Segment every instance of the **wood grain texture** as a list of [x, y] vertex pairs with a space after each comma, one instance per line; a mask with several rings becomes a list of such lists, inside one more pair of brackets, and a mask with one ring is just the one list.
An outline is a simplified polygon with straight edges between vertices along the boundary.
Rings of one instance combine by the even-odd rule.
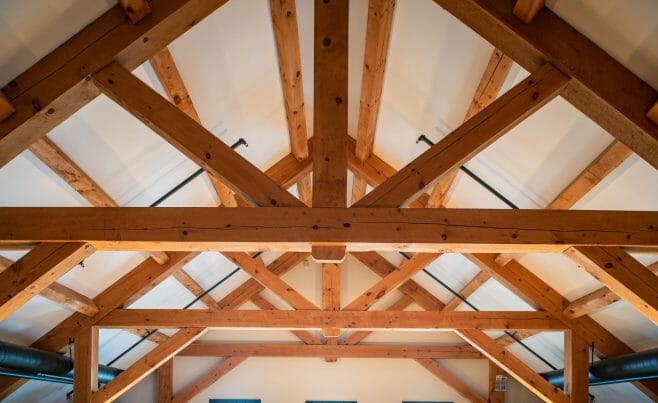
[[581, 267], [653, 322], [658, 325], [658, 277], [621, 248], [617, 247], [578, 247], [569, 249], [565, 254], [574, 260]]
[[16, 112], [8, 118], [0, 122], [0, 167], [5, 164], [97, 96], [99, 92], [92, 82], [86, 81], [86, 77], [98, 71], [115, 60], [130, 71], [143, 63], [151, 56], [225, 3], [227, 1], [187, 0], [152, 0], [149, 4], [153, 13], [138, 24], [133, 24], [127, 19], [121, 6], [117, 4], [64, 43], [7, 84], [2, 90], [16, 108]]
[[[498, 49], [494, 49], [476, 90], [473, 98], [464, 118], [465, 122], [494, 101], [498, 95], [506, 79], [513, 64], [512, 60]], [[439, 180], [433, 189], [428, 200], [427, 207], [438, 208], [442, 206], [456, 177], [458, 170], [456, 169], [451, 171]]]
[[172, 358], [164, 363], [158, 368], [156, 372], [157, 386], [157, 403], [170, 403], [173, 398], [173, 387], [174, 365], [174, 359]]
[[[314, 123], [313, 198], [312, 207], [346, 207], [347, 199], [347, 166], [346, 145], [348, 118], [348, 44], [349, 2], [345, 0], [335, 0], [327, 1], [315, 0], [314, 55]], [[345, 258], [345, 248], [340, 245], [331, 245], [315, 244], [312, 248], [312, 255], [315, 260], [322, 263], [339, 263]]]
[[[470, 297], [474, 293], [485, 283], [492, 277], [485, 271], [481, 271], [473, 277], [459, 292], [460, 296], [466, 299]], [[445, 305], [444, 310], [455, 310], [463, 302], [460, 298], [454, 297]]]
[[74, 374], [73, 397], [74, 403], [85, 403], [89, 402], [93, 394], [98, 389], [98, 328], [91, 327], [84, 330], [77, 335], [74, 341]]
[[460, 329], [455, 332], [474, 347], [482, 352], [488, 358], [513, 377], [520, 383], [539, 398], [547, 402], [569, 403], [569, 399], [560, 389], [550, 384], [532, 369], [492, 339], [485, 333], [479, 330], [474, 330]]
[[488, 403], [505, 403], [505, 391], [496, 391], [496, 377], [499, 375], [506, 376], [505, 372], [493, 362], [489, 360], [489, 382]]
[[0, 274], [0, 320], [4, 320], [33, 297], [40, 293], [85, 258], [92, 254], [95, 250], [91, 245], [79, 242], [43, 244], [36, 247]]
[[227, 327], [300, 329], [332, 327], [344, 329], [443, 329], [470, 328], [494, 330], [516, 329], [564, 330], [566, 326], [545, 312], [509, 311], [500, 312], [490, 311], [473, 312], [421, 311], [344, 311], [290, 310], [267, 311], [255, 310], [224, 310], [220, 311], [198, 310], [144, 309], [117, 309], [107, 315], [99, 322], [98, 326], [109, 328], [142, 328], [146, 326], [159, 328], [204, 327], [216, 328]]
[[501, 50], [527, 71], [533, 72], [546, 63], [551, 63], [573, 79], [561, 95], [605, 130], [647, 161], [651, 165], [658, 169], [658, 127], [645, 114], [657, 100], [658, 92], [590, 40], [547, 8], [543, 8], [530, 25], [526, 24], [513, 15], [514, 0], [434, 0], [437, 4], [460, 20], [497, 48]]
[[228, 251], [279, 250], [308, 251], [311, 243], [346, 244], [353, 250], [405, 250], [419, 252], [475, 251], [516, 252], [527, 251], [561, 252], [570, 246], [607, 246], [624, 245], [646, 247], [655, 246], [658, 230], [658, 213], [633, 211], [453, 209], [341, 208], [234, 208], [230, 209], [200, 208], [20, 208], [0, 208], [0, 244], [43, 242], [86, 241], [103, 250], [223, 250]]
[[515, 86], [492, 103], [392, 176], [355, 204], [354, 207], [392, 207], [405, 206], [416, 198], [439, 179], [485, 148], [516, 125], [556, 96], [570, 80], [550, 64], [546, 64], [525, 80]]
[[[309, 332], [304, 330], [291, 330], [290, 332], [297, 337], [302, 341], [308, 345], [317, 345], [321, 344], [321, 341]], [[277, 308], [260, 294], [257, 294], [251, 297], [250, 301], [259, 308], [263, 310], [277, 310]]]
[[[359, 343], [372, 333], [371, 331], [353, 331], [350, 335], [340, 342], [340, 344], [349, 345], [354, 345]], [[408, 295], [404, 295], [386, 308], [386, 311], [401, 311], [406, 309], [410, 305], [415, 301]]]
[[314, 345], [272, 343], [196, 343], [187, 347], [177, 355], [182, 356], [220, 357], [231, 356], [260, 357], [318, 357], [335, 356], [341, 358], [382, 358], [469, 359], [480, 359], [484, 356], [471, 346], [398, 345], [385, 344], [379, 345], [330, 345], [324, 344]]
[[590, 362], [589, 353], [589, 346], [587, 342], [570, 331], [564, 332], [564, 391], [569, 397], [571, 403], [589, 403], [589, 366]]
[[134, 76], [119, 64], [113, 63], [97, 73], [92, 78], [101, 91], [139, 119], [180, 151], [215, 177], [220, 180], [253, 206], [299, 206], [303, 205], [300, 201], [278, 185], [265, 174], [242, 157], [195, 121]]
[[415, 359], [417, 362], [441, 381], [445, 383], [459, 394], [470, 402], [477, 403], [486, 403], [487, 401], [471, 389], [463, 382], [436, 361], [432, 359], [424, 358]]
[[[322, 266], [322, 309], [337, 311], [341, 310], [340, 299], [341, 283], [340, 268], [337, 264], [331, 263], [324, 263]], [[323, 328], [323, 336], [327, 338], [331, 337], [335, 338], [340, 336], [340, 329], [333, 328]]]
[[549, 209], [568, 209], [572, 207], [628, 158], [632, 154], [631, 150], [619, 141], [614, 141], [600, 154], [570, 183], [560, 192], [546, 208]]

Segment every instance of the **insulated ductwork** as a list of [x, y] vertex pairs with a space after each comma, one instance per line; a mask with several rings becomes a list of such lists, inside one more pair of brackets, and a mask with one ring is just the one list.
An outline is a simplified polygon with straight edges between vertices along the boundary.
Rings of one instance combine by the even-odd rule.
[[[591, 364], [589, 374], [589, 383], [591, 386], [635, 381], [658, 378], [658, 348], [650, 350], [598, 361]], [[564, 382], [564, 370], [556, 370], [540, 374], [543, 377], [550, 383], [556, 387], [563, 388]]]
[[[30, 376], [18, 376], [32, 379], [41, 379], [40, 376], [45, 375], [42, 380], [51, 381], [60, 378], [73, 379], [73, 363], [71, 358], [57, 354], [31, 348], [6, 342], [0, 342], [0, 367], [15, 371], [20, 371], [25, 373], [13, 375], [3, 370], [2, 375], [9, 376], [28, 375]], [[99, 365], [98, 372], [98, 378], [100, 383], [107, 383], [119, 374], [122, 370], [102, 365]], [[48, 375], [53, 376], [51, 380]]]

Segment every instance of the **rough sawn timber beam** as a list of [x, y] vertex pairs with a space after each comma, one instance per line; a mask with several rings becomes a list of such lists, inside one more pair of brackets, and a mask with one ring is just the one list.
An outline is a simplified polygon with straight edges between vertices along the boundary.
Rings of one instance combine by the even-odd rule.
[[658, 99], [658, 92], [593, 42], [546, 7], [539, 12], [530, 24], [526, 24], [513, 14], [514, 0], [434, 0], [437, 4], [463, 22], [495, 47], [501, 50], [527, 71], [534, 72], [547, 62], [552, 64], [572, 79], [561, 95], [569, 102], [654, 167], [658, 169], [658, 126], [645, 115]]
[[612, 211], [462, 209], [337, 208], [202, 208], [17, 208], [0, 208], [0, 244], [11, 245], [17, 243], [82, 241], [91, 243], [100, 250], [216, 250], [232, 251], [277, 250], [308, 251], [312, 243], [347, 244], [351, 250], [404, 250], [420, 252], [484, 252], [561, 252], [571, 246], [615, 246], [626, 245], [644, 247], [655, 246], [658, 241], [658, 212]]
[[224, 4], [226, 0], [153, 0], [149, 3], [152, 13], [138, 24], [131, 23], [125, 16], [124, 10], [117, 4], [86, 27], [10, 82], [3, 88], [3, 92], [16, 109], [15, 113], [0, 122], [0, 168], [97, 96], [100, 92], [87, 78], [115, 60], [129, 71], [144, 63], [150, 57]]

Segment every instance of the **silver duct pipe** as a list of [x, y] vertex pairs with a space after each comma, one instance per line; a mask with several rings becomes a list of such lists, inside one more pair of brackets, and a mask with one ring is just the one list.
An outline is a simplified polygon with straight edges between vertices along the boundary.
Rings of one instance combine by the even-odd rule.
[[[27, 377], [30, 379], [36, 379], [40, 377], [41, 380], [54, 381], [58, 378], [73, 379], [73, 363], [71, 358], [61, 355], [10, 343], [0, 341], [0, 367], [12, 370], [10, 371], [2, 371], [3, 376]], [[107, 383], [116, 377], [122, 370], [102, 365], [99, 365], [98, 372], [99, 383]], [[13, 371], [21, 371], [14, 374]]]
[[[597, 361], [590, 365], [589, 378], [589, 384], [592, 386], [616, 383], [619, 383], [658, 378], [658, 348], [654, 349], [603, 360]], [[564, 369], [541, 373], [540, 375], [553, 385], [560, 388], [564, 388]]]

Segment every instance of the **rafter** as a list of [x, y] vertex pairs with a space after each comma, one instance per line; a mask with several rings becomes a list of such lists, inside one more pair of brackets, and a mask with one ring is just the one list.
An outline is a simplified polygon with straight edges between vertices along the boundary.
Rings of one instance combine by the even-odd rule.
[[658, 277], [621, 248], [615, 247], [580, 247], [568, 249], [565, 254], [570, 257], [589, 273], [639, 311], [655, 324], [658, 324]]
[[551, 63], [572, 79], [562, 96], [590, 118], [653, 166], [658, 169], [658, 127], [646, 117], [647, 110], [657, 101], [658, 93], [649, 85], [546, 7], [528, 26], [513, 15], [513, 0], [434, 0], [437, 4], [452, 14], [497, 48], [513, 58], [515, 62], [528, 71], [534, 72], [547, 62]]
[[181, 329], [166, 341], [157, 346], [118, 375], [111, 381], [103, 386], [91, 396], [89, 402], [94, 403], [113, 401], [141, 380], [157, 369], [163, 364], [171, 359], [181, 350], [203, 335], [206, 329], [200, 328], [193, 329]]
[[[482, 285], [488, 281], [491, 277], [488, 273], [484, 271], [480, 271], [459, 291], [459, 295], [463, 298], [466, 299], [477, 291]], [[446, 305], [444, 309], [447, 310], [454, 310], [464, 301], [457, 297], [453, 297]]]
[[116, 309], [99, 321], [98, 326], [109, 328], [141, 328], [146, 325], [161, 328], [202, 327], [220, 328], [227, 327], [301, 329], [331, 327], [346, 329], [440, 329], [470, 328], [495, 330], [519, 329], [564, 330], [566, 326], [545, 312], [507, 311], [502, 312], [408, 311], [341, 311], [297, 310], [285, 311], [233, 310], [229, 311], [150, 309]]
[[148, 58], [224, 4], [227, 1], [185, 0], [153, 0], [149, 2], [152, 12], [149, 17], [134, 25], [126, 17], [119, 4], [106, 12], [74, 36], [9, 83], [3, 90], [16, 109], [15, 113], [0, 123], [0, 168], [99, 94], [93, 83], [87, 80], [88, 76], [98, 71], [116, 59], [129, 71], [145, 62]]
[[474, 347], [479, 350], [493, 362], [512, 376], [525, 387], [543, 400], [553, 402], [569, 403], [569, 399], [561, 390], [551, 385], [543, 378], [521, 361], [493, 340], [484, 332], [477, 330], [472, 330], [460, 329], [455, 332], [467, 341]]
[[[201, 125], [201, 120], [184, 83], [172, 56], [168, 49], [164, 48], [149, 59], [151, 65], [165, 91], [170, 102], [192, 119]], [[237, 207], [238, 203], [234, 192], [220, 181], [213, 176], [209, 175], [210, 181], [223, 207]]]
[[485, 403], [488, 401], [480, 396], [435, 360], [427, 358], [416, 359], [417, 362], [440, 380], [452, 388], [460, 395], [469, 401], [475, 403]]
[[127, 70], [117, 63], [113, 63], [97, 73], [93, 77], [94, 82], [102, 92], [127, 110], [187, 156], [229, 187], [241, 197], [254, 206], [299, 206], [303, 204], [297, 199], [212, 134], [133, 75]]
[[[395, 5], [395, 0], [369, 0], [366, 32], [364, 62], [361, 86], [361, 92], [356, 139], [356, 157], [361, 161], [365, 160], [372, 152], [384, 78], [384, 74]], [[353, 204], [364, 196], [366, 191], [366, 180], [358, 175], [354, 175], [354, 180], [351, 199]]]
[[[279, 70], [281, 78], [284, 104], [292, 154], [300, 161], [308, 159], [310, 154], [307, 145], [307, 131], [306, 114], [304, 98], [297, 18], [296, 4], [295, 0], [270, 0], [270, 7], [278, 58]], [[300, 199], [309, 207], [312, 203], [312, 186], [309, 174], [297, 181], [297, 188]]]
[[439, 257], [441, 254], [417, 254], [397, 267], [378, 282], [365, 291], [344, 308], [346, 310], [368, 310], [376, 302], [385, 296], [391, 291], [395, 290], [398, 286], [406, 282], [416, 273], [424, 268]]
[[528, 116], [559, 94], [570, 80], [550, 64], [546, 64], [526, 79], [515, 86], [418, 157], [355, 204], [354, 207], [392, 207], [405, 206], [415, 199], [436, 181], [485, 148]]
[[177, 403], [182, 403], [187, 402], [219, 380], [222, 377], [246, 360], [246, 357], [228, 357], [210, 371], [204, 375], [192, 385], [175, 395], [172, 402]]
[[483, 358], [482, 354], [471, 346], [397, 345], [386, 344], [382, 345], [331, 345], [323, 344], [317, 345], [270, 343], [258, 343], [254, 344], [244, 343], [235, 344], [215, 343], [197, 343], [187, 347], [177, 355], [182, 356], [216, 356], [277, 357], [320, 357], [333, 356], [341, 358], [399, 358], [422, 359], [476, 359]]
[[[494, 49], [487, 66], [482, 76], [470, 105], [464, 118], [465, 122], [494, 101], [498, 95], [506, 79], [513, 64], [512, 60], [498, 49]], [[433, 189], [428, 200], [427, 207], [436, 208], [441, 207], [450, 190], [459, 170], [454, 169], [441, 178]]]
[[41, 292], [85, 258], [92, 254], [95, 250], [91, 245], [79, 242], [44, 244], [37, 246], [16, 262], [0, 273], [0, 320], [4, 320], [33, 297]]
[[[76, 311], [88, 316], [93, 316], [98, 312], [98, 308], [93, 300], [57, 282], [52, 283], [38, 294], [47, 299], [73, 311]], [[0, 272], [3, 271], [15, 263], [15, 262], [0, 255]]]

